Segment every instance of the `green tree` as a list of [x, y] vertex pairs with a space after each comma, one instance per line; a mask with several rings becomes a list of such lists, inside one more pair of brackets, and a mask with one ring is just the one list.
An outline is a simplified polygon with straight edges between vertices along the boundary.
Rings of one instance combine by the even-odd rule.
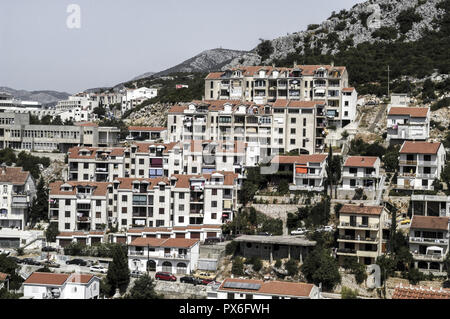
[[130, 299], [160, 299], [161, 297], [155, 291], [155, 283], [151, 277], [147, 274], [145, 274], [135, 281], [134, 285], [131, 289], [129, 295], [125, 298]]
[[279, 183], [278, 188], [278, 192], [283, 195], [285, 195], [289, 193], [289, 183], [284, 179], [282, 179]]
[[293, 276], [297, 275], [299, 271], [299, 267], [298, 262], [297, 260], [290, 258], [285, 264], [285, 268], [287, 271], [289, 276]]
[[404, 273], [404, 277], [409, 280], [410, 283], [414, 285], [416, 285], [421, 281], [425, 280], [426, 278], [426, 277], [421, 271], [416, 268], [412, 268], [408, 271], [405, 271]]
[[308, 282], [318, 285], [322, 283], [324, 290], [331, 291], [335, 286], [341, 282], [341, 277], [339, 271], [339, 267], [335, 258], [332, 257], [329, 249], [326, 249], [320, 245], [317, 245], [313, 251], [307, 256], [303, 264], [300, 269], [304, 275]]
[[256, 50], [259, 56], [260, 55], [261, 56], [261, 60], [263, 61], [267, 60], [274, 51], [274, 49], [270, 40], [268, 40], [260, 39], [260, 43], [257, 47]]
[[109, 295], [112, 296], [115, 292], [116, 289], [119, 289], [121, 293], [124, 293], [126, 290], [130, 281], [130, 272], [128, 266], [128, 262], [126, 250], [126, 246], [118, 245], [112, 247], [112, 261], [110, 264], [106, 278], [108, 283], [110, 287]]
[[225, 246], [225, 251], [226, 255], [234, 255], [239, 246], [239, 243], [235, 241], [232, 241]]
[[59, 234], [58, 225], [57, 223], [50, 223], [46, 231], [45, 232], [46, 240], [49, 242], [56, 242], [56, 238]]
[[257, 257], [253, 258], [252, 257], [251, 263], [253, 266], [253, 270], [257, 272], [261, 270], [263, 266], [263, 264], [261, 258]]
[[36, 197], [33, 199], [30, 211], [30, 217], [32, 224], [34, 224], [40, 221], [48, 221], [48, 189], [45, 185], [43, 178], [40, 178], [38, 184], [36, 188]]
[[239, 257], [235, 257], [232, 263], [232, 267], [231, 271], [233, 275], [241, 276], [244, 275], [244, 264], [242, 258], [238, 256]]
[[0, 254], [0, 272], [7, 274], [10, 276], [9, 281], [9, 288], [12, 290], [18, 290], [22, 284], [23, 280], [18, 274], [20, 267], [16, 262], [15, 260], [10, 257], [9, 257], [4, 254]]

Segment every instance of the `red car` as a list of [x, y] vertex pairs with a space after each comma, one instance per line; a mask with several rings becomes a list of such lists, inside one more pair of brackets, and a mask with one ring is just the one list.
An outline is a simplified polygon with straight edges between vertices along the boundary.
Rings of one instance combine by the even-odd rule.
[[171, 281], [175, 281], [177, 280], [176, 276], [172, 275], [171, 273], [165, 272], [157, 272], [155, 275], [155, 279], [158, 280]]

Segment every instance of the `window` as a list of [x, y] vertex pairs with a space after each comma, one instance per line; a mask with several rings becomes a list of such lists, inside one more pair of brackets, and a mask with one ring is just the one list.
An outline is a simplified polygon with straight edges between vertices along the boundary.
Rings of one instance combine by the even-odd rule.
[[212, 195], [217, 195], [217, 189], [212, 189]]
[[65, 205], [67, 206], [71, 205], [71, 200], [70, 199], [66, 199], [65, 201]]
[[122, 202], [127, 202], [127, 195], [122, 195]]
[[217, 201], [213, 201], [212, 200], [211, 205], [213, 208], [217, 207]]
[[211, 215], [211, 219], [213, 219], [213, 220], [217, 219], [217, 213], [212, 213]]
[[424, 179], [422, 181], [422, 186], [428, 186], [428, 180]]
[[164, 208], [159, 208], [159, 214], [162, 215], [166, 212], [165, 211]]
[[290, 139], [290, 143], [291, 145], [295, 145], [296, 142], [295, 139]]
[[349, 106], [349, 101], [345, 101], [344, 106]]
[[424, 155], [424, 161], [431, 161], [431, 155]]
[[278, 132], [279, 134], [283, 134], [283, 128], [278, 128]]
[[123, 225], [121, 226], [126, 226], [127, 224], [127, 219], [122, 219], [121, 224]]
[[71, 212], [69, 211], [65, 211], [65, 216], [66, 218], [70, 218], [71, 214]]
[[70, 229], [70, 223], [65, 223], [65, 228], [66, 230]]
[[291, 118], [291, 124], [295, 124], [296, 122], [296, 118]]
[[122, 214], [127, 214], [127, 207], [122, 207]]
[[195, 174], [197, 173], [197, 167], [192, 167], [192, 173]]
[[84, 163], [83, 168], [85, 169], [89, 169], [89, 163]]
[[89, 180], [89, 175], [87, 174], [83, 174], [83, 179], [85, 180]]
[[165, 201], [165, 197], [164, 196], [160, 196], [159, 198], [159, 202], [162, 203], [166, 202]]
[[306, 129], [303, 129], [303, 137], [306, 137]]
[[185, 198], [185, 194], [183, 193], [179, 193], [179, 199], [184, 199]]
[[303, 121], [303, 126], [306, 126], [306, 118], [304, 118]]
[[291, 130], [291, 134], [296, 134], [296, 129], [295, 128], [291, 128], [290, 132]]
[[179, 206], [179, 211], [184, 211], [184, 206], [185, 205], [181, 204]]
[[302, 147], [305, 148], [306, 146], [306, 140], [302, 140]]
[[184, 223], [184, 216], [179, 216], [178, 221], [180, 223]]
[[101, 218], [101, 212], [96, 212], [96, 218], [99, 219]]
[[140, 169], [142, 170], [139, 170], [139, 174], [140, 176], [144, 175], [144, 170]]
[[101, 200], [96, 200], [96, 205], [97, 207], [101, 206]]
[[144, 165], [144, 159], [139, 159], [139, 163], [140, 165]]

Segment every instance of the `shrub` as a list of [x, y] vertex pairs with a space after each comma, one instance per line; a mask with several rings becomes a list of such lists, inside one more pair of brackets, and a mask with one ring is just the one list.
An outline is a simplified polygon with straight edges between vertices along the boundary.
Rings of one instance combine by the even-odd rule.
[[244, 265], [243, 261], [241, 257], [236, 257], [233, 261], [232, 265], [232, 269], [231, 271], [233, 275], [241, 276], [244, 275]]
[[267, 60], [274, 51], [272, 44], [270, 40], [266, 40], [260, 39], [261, 42], [260, 43], [257, 47], [256, 49], [259, 56], [260, 54], [262, 61]]
[[344, 286], [341, 290], [341, 298], [344, 299], [357, 299], [358, 294], [357, 290], [353, 290], [350, 288]]
[[411, 30], [414, 22], [415, 23], [419, 22], [423, 19], [422, 18], [419, 14], [417, 14], [414, 7], [411, 8], [403, 11], [397, 16], [397, 22], [399, 23], [400, 27], [400, 32], [404, 34]]
[[408, 270], [410, 271], [406, 271], [403, 273], [403, 277], [409, 280], [410, 283], [414, 285], [418, 284], [421, 281], [425, 280], [426, 278], [424, 274], [422, 272], [415, 268], [412, 268]]
[[342, 21], [338, 23], [335, 28], [335, 31], [341, 31], [345, 30], [346, 26], [347, 26], [347, 22], [346, 21]]
[[252, 258], [252, 260], [253, 270], [257, 272], [261, 270], [263, 265], [262, 262], [261, 258], [256, 257]]
[[232, 241], [226, 245], [225, 249], [225, 253], [228, 255], [234, 255], [239, 245], [239, 243], [234, 241]]
[[282, 265], [282, 263], [280, 259], [277, 259], [274, 266], [277, 268], [280, 268]]
[[289, 276], [293, 276], [298, 274], [299, 270], [298, 261], [293, 259], [289, 259], [285, 264], [285, 268], [288, 272]]

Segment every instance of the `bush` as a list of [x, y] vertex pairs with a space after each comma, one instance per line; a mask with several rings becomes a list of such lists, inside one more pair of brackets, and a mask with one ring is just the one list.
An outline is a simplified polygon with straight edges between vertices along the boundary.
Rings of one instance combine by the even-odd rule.
[[232, 265], [232, 269], [231, 271], [233, 275], [241, 276], [244, 275], [244, 265], [243, 261], [241, 257], [236, 257], [233, 261]]
[[399, 23], [400, 27], [400, 32], [404, 34], [411, 30], [414, 22], [415, 23], [419, 22], [423, 19], [420, 15], [415, 12], [415, 8], [413, 6], [412, 8], [402, 11], [397, 17], [397, 23]]
[[238, 249], [239, 243], [234, 241], [232, 241], [226, 245], [225, 250], [226, 255], [233, 255], [235, 254], [237, 249]]
[[410, 268], [409, 271], [405, 271], [403, 274], [403, 276], [406, 280], [407, 278], [411, 284], [415, 285], [422, 281], [426, 279], [426, 277], [422, 272], [415, 268]]
[[267, 60], [274, 51], [272, 44], [270, 40], [266, 40], [260, 39], [261, 42], [260, 43], [256, 48], [258, 55], [260, 55], [262, 61]]
[[450, 97], [446, 97], [431, 105], [431, 111], [435, 111], [445, 107], [449, 107], [450, 105]]
[[285, 269], [288, 271], [288, 275], [291, 276], [297, 275], [299, 271], [298, 261], [294, 259], [289, 259], [285, 264]]
[[282, 265], [282, 261], [279, 259], [277, 259], [274, 266], [277, 268], [280, 268]]
[[253, 260], [252, 261], [251, 263], [253, 266], [253, 270], [257, 272], [261, 270], [263, 265], [262, 262], [261, 258], [255, 257], [251, 259]]
[[341, 299], [357, 299], [358, 294], [357, 290], [353, 290], [350, 288], [344, 286], [341, 290]]
[[398, 33], [396, 28], [394, 27], [381, 27], [373, 32], [372, 35], [373, 38], [379, 38], [385, 40], [395, 40], [397, 37]]

